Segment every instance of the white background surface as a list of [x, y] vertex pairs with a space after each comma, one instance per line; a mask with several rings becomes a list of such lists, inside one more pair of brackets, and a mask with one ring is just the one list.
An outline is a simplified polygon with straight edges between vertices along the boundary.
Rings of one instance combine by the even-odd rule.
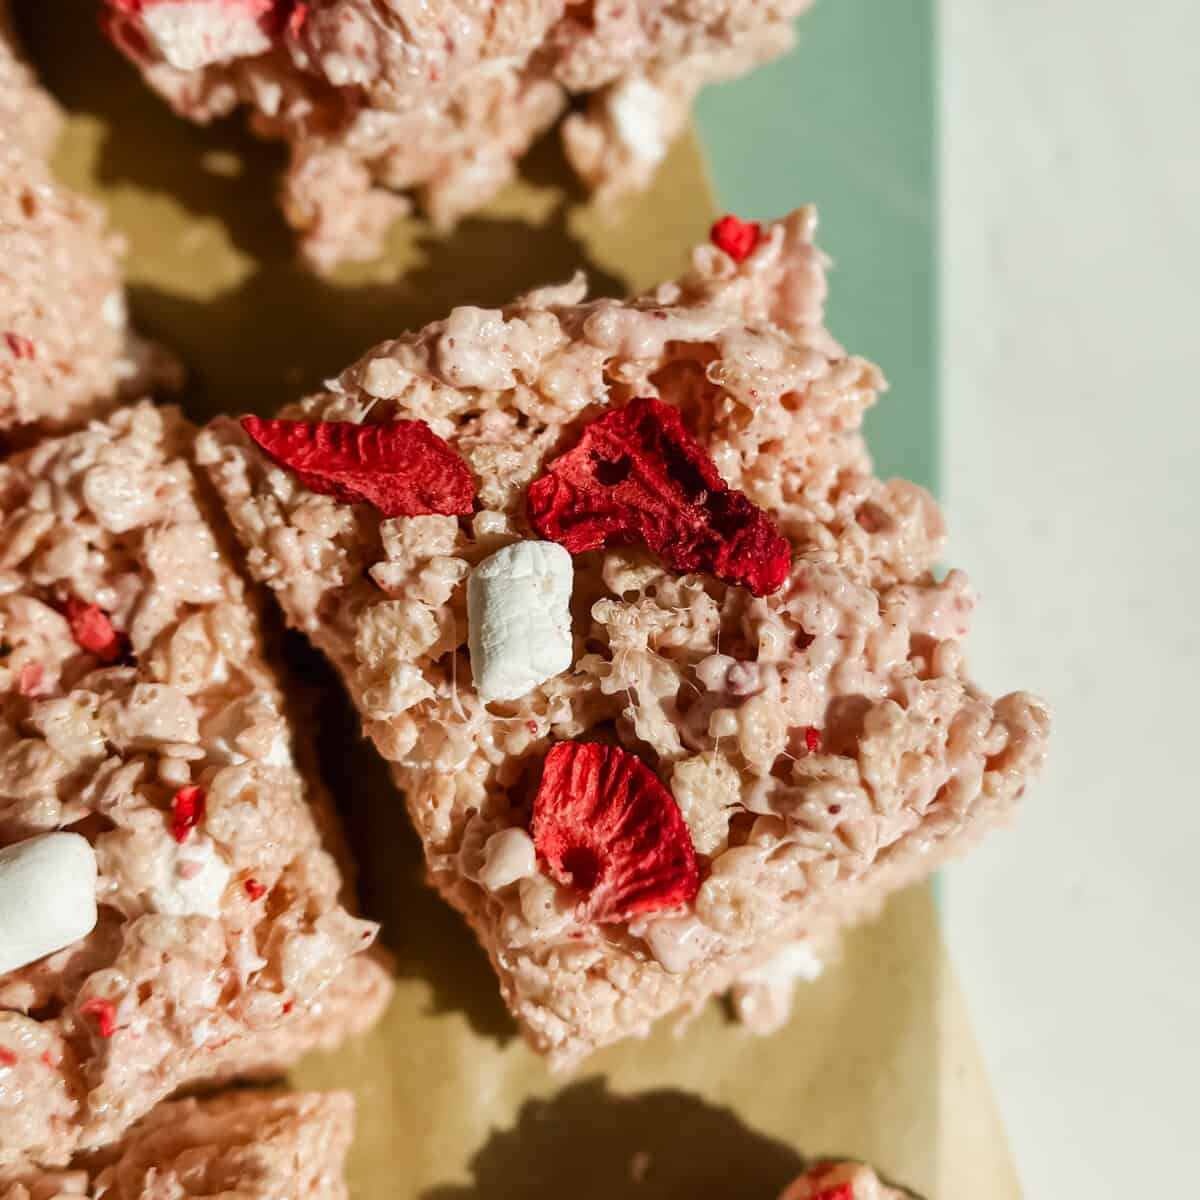
[[1016, 832], [997, 836], [946, 880], [948, 929], [1029, 1198], [1051, 1200], [1200, 1195], [1200, 774], [1200, 471], [1200, 5], [1194, 0], [947, 0], [942, 7], [944, 467], [953, 561], [970, 569], [982, 593], [973, 651], [976, 675], [996, 692], [1024, 686], [1049, 698], [1058, 717], [1049, 771], [1031, 794]]

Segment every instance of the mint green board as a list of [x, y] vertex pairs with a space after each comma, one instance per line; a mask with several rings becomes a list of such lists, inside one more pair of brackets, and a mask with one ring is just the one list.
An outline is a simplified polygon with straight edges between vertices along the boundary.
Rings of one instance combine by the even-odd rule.
[[820, 242], [835, 260], [829, 314], [831, 328], [844, 345], [882, 365], [892, 388], [868, 419], [868, 432], [880, 474], [906, 476], [936, 490], [938, 475], [936, 249], [936, 23], [932, 0], [820, 0], [797, 24], [801, 39], [793, 53], [747, 78], [706, 91], [699, 104], [699, 123], [721, 206], [746, 218], [770, 218], [808, 201], [818, 204], [821, 216]]

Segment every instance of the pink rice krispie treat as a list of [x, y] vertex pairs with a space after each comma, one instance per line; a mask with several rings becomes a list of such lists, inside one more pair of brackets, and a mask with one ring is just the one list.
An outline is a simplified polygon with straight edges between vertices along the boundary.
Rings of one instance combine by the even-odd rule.
[[344, 1162], [353, 1134], [354, 1103], [350, 1093], [292, 1094], [237, 1091], [212, 1100], [188, 1100], [161, 1104], [139, 1122], [118, 1143], [71, 1169], [34, 1171], [0, 1183], [0, 1200], [55, 1200], [74, 1196], [121, 1200], [182, 1200], [192, 1197], [222, 1197], [243, 1200], [345, 1200]]
[[909, 1193], [884, 1184], [870, 1167], [855, 1162], [826, 1162], [813, 1167], [789, 1186], [779, 1200], [908, 1200]]
[[589, 96], [586, 109], [568, 118], [563, 130], [568, 155], [586, 183], [609, 194], [644, 187], [685, 123], [694, 96], [705, 83], [737, 75], [784, 52], [792, 43], [790, 20], [812, 0], [736, 0], [668, 7], [655, 0], [468, 0], [439, 0], [416, 7], [394, 0], [103, 0], [110, 36], [181, 115], [204, 123], [244, 105], [258, 134], [287, 141], [291, 154], [282, 203], [310, 261], [320, 268], [375, 253], [385, 228], [406, 205], [399, 193], [412, 190], [441, 227], [485, 203], [513, 175], [515, 162], [576, 96]]
[[975, 597], [962, 573], [932, 574], [943, 548], [943, 521], [931, 496], [910, 482], [875, 479], [859, 428], [883, 381], [872, 364], [844, 352], [823, 329], [824, 262], [812, 242], [814, 213], [804, 209], [763, 229], [725, 218], [684, 277], [629, 301], [585, 300], [582, 280], [530, 294], [501, 311], [459, 307], [445, 320], [380, 346], [276, 421], [221, 419], [202, 434], [197, 447], [245, 545], [252, 575], [272, 586], [288, 618], [335, 662], [400, 787], [424, 844], [431, 881], [469, 920], [496, 968], [506, 1000], [535, 1046], [561, 1065], [732, 986], [743, 1014], [767, 1029], [785, 1016], [789, 980], [819, 970], [813, 948], [1006, 818], [1044, 755], [1048, 713], [1024, 693], [991, 700], [969, 680], [961, 646]]
[[32, 152], [44, 156], [49, 153], [61, 125], [61, 113], [53, 100], [37, 83], [32, 71], [19, 53], [8, 0], [0, 0], [0, 133], [21, 140]]
[[142, 403], [0, 462], [0, 1169], [35, 1163], [54, 1166], [113, 1142], [136, 1120], [182, 1085], [272, 1071], [314, 1046], [328, 1046], [373, 1022], [390, 993], [388, 973], [367, 954], [378, 928], [345, 910], [343, 876], [319, 836], [326, 798], [293, 761], [293, 735], [275, 676], [264, 660], [262, 633], [240, 577], [232, 568], [190, 463], [194, 432], [176, 412]]
[[136, 386], [150, 365], [146, 348], [131, 343], [119, 267], [122, 242], [107, 231], [104, 216], [96, 205], [56, 183], [45, 160], [60, 124], [58, 110], [17, 55], [6, 13], [0, 10], [0, 431], [35, 422], [46, 429], [76, 424], [113, 403], [119, 388]]

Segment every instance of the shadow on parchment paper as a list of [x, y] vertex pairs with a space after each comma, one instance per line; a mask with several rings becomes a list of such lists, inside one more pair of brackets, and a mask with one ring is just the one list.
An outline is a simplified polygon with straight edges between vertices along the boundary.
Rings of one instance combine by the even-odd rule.
[[[623, 295], [625, 282], [590, 263], [583, 245], [567, 228], [568, 213], [583, 195], [562, 156], [556, 130], [540, 140], [519, 168], [527, 204], [540, 195], [539, 215], [474, 216], [463, 221], [450, 237], [439, 235], [421, 218], [397, 222], [377, 263], [349, 265], [326, 280], [297, 262], [292, 235], [274, 201], [286, 151], [249, 135], [241, 115], [201, 128], [176, 117], [102, 36], [92, 19], [80, 19], [78, 0], [45, 0], [19, 9], [19, 27], [49, 87], [69, 110], [95, 119], [100, 125], [88, 150], [87, 181], [101, 190], [132, 244], [129, 304], [140, 331], [169, 345], [189, 367], [192, 379], [183, 399], [190, 416], [201, 421], [220, 411], [273, 411], [347, 365], [375, 343], [444, 316], [456, 304], [501, 305], [521, 292], [586, 271], [593, 294]], [[146, 222], [154, 196], [175, 205], [175, 220]], [[170, 281], [167, 287], [141, 279], [141, 266]], [[142, 197], [140, 209], [123, 208], [128, 193]], [[221, 239], [209, 243], [215, 222]]]
[[806, 1167], [803, 1159], [787, 1145], [748, 1129], [732, 1111], [682, 1091], [663, 1089], [626, 1096], [613, 1093], [602, 1078], [590, 1078], [570, 1086], [550, 1099], [525, 1102], [512, 1129], [495, 1132], [471, 1160], [472, 1184], [437, 1186], [422, 1193], [422, 1200], [539, 1200], [564, 1195], [576, 1200], [608, 1200], [629, 1195], [652, 1200], [771, 1200]]
[[424, 863], [419, 841], [407, 818], [402, 796], [392, 783], [382, 758], [360, 731], [360, 722], [331, 666], [300, 634], [288, 633], [283, 646], [292, 671], [320, 696], [317, 748], [323, 776], [335, 796], [344, 831], [358, 869], [358, 891], [364, 915], [382, 923], [381, 940], [394, 957], [396, 978], [421, 980], [431, 991], [431, 1016], [454, 1012], [462, 1013], [475, 1033], [504, 1044], [517, 1036], [515, 1026], [501, 998], [490, 963], [463, 919], [424, 882]]
[[578, 268], [587, 271], [591, 294], [620, 295], [627, 290], [620, 280], [589, 265], [580, 243], [566, 231], [566, 208], [561, 204], [543, 224], [478, 217], [466, 219], [448, 241], [429, 233], [416, 241], [424, 262], [394, 282], [348, 286], [325, 281], [293, 261], [260, 261], [260, 266], [240, 287], [200, 301], [136, 283], [128, 288], [131, 309], [140, 330], [171, 345], [189, 366], [191, 377], [182, 401], [191, 418], [202, 422], [223, 411], [256, 412], [263, 416], [315, 389], [375, 344], [445, 317], [455, 305], [501, 306], [525, 290], [568, 279]]

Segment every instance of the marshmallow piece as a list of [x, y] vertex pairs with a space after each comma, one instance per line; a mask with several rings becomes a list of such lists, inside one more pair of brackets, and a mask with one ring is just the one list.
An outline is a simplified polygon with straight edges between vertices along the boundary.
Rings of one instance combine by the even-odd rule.
[[96, 890], [97, 868], [94, 850], [85, 838], [75, 833], [59, 832], [37, 836], [0, 850], [0, 975], [24, 967], [83, 938], [95, 927], [97, 920]]
[[643, 76], [629, 76], [610, 90], [607, 102], [617, 136], [636, 160], [655, 165], [665, 157], [668, 147], [667, 135], [670, 116], [663, 93]]
[[151, 905], [158, 913], [175, 916], [200, 915], [215, 918], [220, 916], [222, 899], [233, 871], [207, 836], [193, 831], [181, 845], [164, 836], [163, 852], [156, 861], [156, 876], [148, 892]]
[[532, 876], [537, 868], [536, 851], [532, 838], [522, 829], [510, 828], [499, 831], [490, 836], [484, 846], [484, 862], [479, 874], [479, 882], [490, 891], [497, 892], [524, 878]]
[[797, 982], [814, 982], [821, 974], [824, 966], [809, 942], [802, 939], [787, 944], [765, 962], [744, 972], [738, 983], [764, 986], [771, 989], [787, 991]]
[[570, 668], [573, 660], [570, 607], [574, 570], [570, 553], [556, 543], [544, 541], [521, 541], [503, 548], [476, 565], [468, 580], [467, 599], [470, 656], [476, 689], [483, 702], [518, 699], [546, 680]]

